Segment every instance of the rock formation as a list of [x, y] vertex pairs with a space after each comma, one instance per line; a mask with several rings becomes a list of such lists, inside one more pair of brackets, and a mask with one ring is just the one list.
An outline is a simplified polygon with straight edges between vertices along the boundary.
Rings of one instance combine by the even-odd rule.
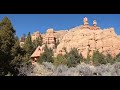
[[[57, 48], [57, 54], [58, 54], [63, 51], [64, 53], [63, 48], [65, 48], [69, 52], [73, 47], [77, 48], [80, 53], [82, 53], [82, 55], [86, 58], [88, 54], [89, 53], [92, 57], [93, 52], [96, 50], [97, 50], [101, 52], [106, 55], [107, 54], [109, 53], [110, 54], [113, 56], [118, 55], [116, 54], [120, 53], [120, 40], [116, 34], [115, 35], [114, 28], [110, 28], [106, 29], [103, 30], [96, 26], [96, 21], [94, 21], [93, 24], [93, 26], [89, 26], [88, 23], [85, 24], [78, 27], [76, 27], [72, 29], [66, 34], [64, 36]], [[86, 17], [84, 20], [85, 21], [87, 21]]]
[[56, 38], [54, 34], [54, 30], [52, 29], [48, 29], [46, 33], [44, 38], [43, 39], [43, 43], [47, 44], [48, 47], [53, 49], [54, 47], [55, 49]]
[[33, 41], [40, 37], [41, 35], [39, 31], [37, 31], [35, 32], [31, 35], [32, 42]]
[[68, 31], [66, 30], [62, 30], [56, 31], [51, 28], [49, 28], [46, 32], [45, 34], [42, 34], [38, 31], [34, 32], [31, 36], [32, 41], [36, 40], [37, 38], [42, 37], [43, 39], [43, 44], [47, 44], [48, 47], [54, 49], [55, 48], [55, 44], [58, 40], [61, 41], [63, 37]]
[[[59, 54], [65, 54], [64, 47], [68, 52], [72, 49], [70, 48], [77, 48], [79, 52], [80, 53], [86, 58], [88, 54], [91, 56], [93, 55], [93, 52], [97, 50], [102, 53], [106, 55], [106, 54], [110, 54], [114, 57], [115, 56], [119, 53], [120, 53], [120, 36], [119, 36], [114, 32], [114, 28], [103, 29], [103, 30], [99, 27], [97, 26], [97, 22], [95, 19], [93, 22], [93, 26], [90, 26], [88, 22], [88, 19], [85, 17], [83, 20], [83, 25], [73, 28], [68, 31], [69, 30], [64, 30], [56, 31], [52, 29], [48, 29], [46, 33], [41, 35], [43, 38], [43, 43], [48, 45], [48, 47], [52, 48], [55, 56]], [[55, 44], [57, 41], [58, 39], [60, 43], [55, 50]], [[38, 34], [34, 36], [40, 36]], [[33, 40], [33, 38], [35, 39], [36, 37], [32, 37]]]
[[55, 35], [57, 42], [59, 40], [60, 43], [63, 37], [68, 31], [69, 30], [58, 30], [60, 31], [55, 31]]
[[47, 44], [48, 47], [54, 49], [55, 48], [55, 44], [58, 40], [61, 41], [63, 37], [67, 32], [67, 30], [64, 30], [56, 31], [51, 28], [47, 30], [45, 34], [41, 34], [41, 35], [43, 39], [43, 43], [46, 44]]

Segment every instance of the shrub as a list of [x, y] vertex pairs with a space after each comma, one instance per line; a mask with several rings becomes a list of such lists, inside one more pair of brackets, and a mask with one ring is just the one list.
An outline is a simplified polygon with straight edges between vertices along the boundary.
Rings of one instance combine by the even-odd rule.
[[43, 62], [42, 65], [37, 63], [33, 65], [29, 65], [29, 66], [25, 64], [22, 64], [21, 68], [19, 70], [20, 74], [19, 72], [19, 76], [120, 76], [120, 63], [118, 62], [115, 63], [111, 65], [110, 63], [106, 64], [104, 64], [97, 66], [92, 66], [88, 64], [83, 63], [78, 65], [75, 67], [71, 67], [69, 68], [65, 65], [60, 65], [56, 67], [51, 63], [49, 62]]
[[46, 69], [53, 71], [55, 70], [55, 66], [50, 62], [44, 62], [42, 63]]
[[68, 67], [74, 67], [79, 64], [80, 64], [80, 61], [84, 59], [83, 58], [82, 54], [79, 54], [77, 49], [76, 48], [72, 48], [70, 52], [66, 54], [67, 62]]
[[18, 76], [34, 76], [33, 71], [34, 66], [32, 65], [28, 65], [23, 63], [23, 64], [20, 65], [20, 68], [18, 68], [19, 72]]
[[115, 61], [120, 62], [120, 52], [116, 57]]
[[52, 75], [53, 76], [66, 76], [66, 75], [68, 68], [66, 65], [59, 65], [54, 71]]
[[54, 58], [54, 65], [58, 66], [59, 65], [61, 64], [66, 65], [67, 64], [67, 60], [65, 56], [63, 55], [56, 55], [58, 56]]
[[92, 59], [94, 65], [96, 66], [102, 64], [106, 64], [107, 63], [105, 59], [105, 56], [101, 53], [99, 51], [95, 51], [93, 54]]
[[90, 64], [91, 63], [91, 59], [90, 55], [87, 55], [87, 58], [85, 58], [81, 61], [87, 64]]
[[105, 61], [108, 63], [109, 63], [113, 64], [114, 60], [114, 58], [109, 54], [108, 53], [105, 57]]
[[116, 70], [114, 70], [116, 74], [116, 75], [120, 76], [120, 62], [118, 62], [114, 64], [114, 69]]
[[99, 66], [94, 67], [96, 68], [96, 74], [97, 72], [99, 76], [111, 76], [111, 74], [114, 70], [114, 67], [110, 64], [109, 63], [105, 65], [103, 64]]
[[80, 76], [79, 71], [75, 68], [77, 67], [72, 67], [68, 69], [66, 73], [66, 76]]
[[94, 67], [90, 67], [90, 65], [88, 64], [79, 64], [81, 65], [77, 65], [76, 67], [77, 71], [78, 69], [79, 75], [88, 76], [92, 76], [95, 71]]

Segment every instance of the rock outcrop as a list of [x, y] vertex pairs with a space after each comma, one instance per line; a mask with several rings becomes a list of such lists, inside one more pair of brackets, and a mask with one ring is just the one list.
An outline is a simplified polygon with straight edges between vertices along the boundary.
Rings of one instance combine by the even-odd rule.
[[[73, 28], [68, 31], [69, 30], [61, 30], [57, 31], [52, 29], [53, 28], [46, 30], [48, 31], [44, 34], [40, 34], [39, 32], [34, 33], [33, 36], [35, 36], [31, 39], [35, 39], [35, 38], [40, 36], [41, 35], [43, 39], [43, 42], [47, 44], [47, 45], [53, 49], [54, 53], [55, 56], [59, 54], [65, 54], [64, 47], [68, 52], [72, 49], [70, 48], [77, 48], [79, 52], [80, 53], [86, 58], [88, 54], [91, 56], [93, 55], [93, 52], [97, 50], [102, 53], [106, 55], [106, 54], [110, 54], [114, 57], [115, 56], [119, 53], [120, 53], [120, 36], [119, 36], [115, 33], [114, 28], [102, 29], [101, 28], [97, 26], [97, 23], [95, 19], [93, 22], [93, 26], [90, 26], [88, 22], [88, 18], [87, 20], [86, 16], [83, 20], [83, 25]], [[55, 44], [59, 39], [60, 44], [55, 49]]]
[[55, 44], [57, 41], [61, 41], [63, 37], [63, 36], [69, 31], [65, 30], [56, 31], [51, 28], [52, 29], [48, 29], [46, 33], [41, 35], [43, 38], [43, 43], [47, 44], [48, 47], [53, 49], [54, 47], [55, 49]]
[[[64, 54], [64, 52], [63, 48], [67, 48], [65, 49], [69, 52], [71, 49], [72, 48], [77, 48], [80, 53], [82, 53], [82, 55], [86, 58], [88, 54], [89, 54], [91, 57], [93, 53], [96, 49], [97, 50], [102, 53], [106, 55], [107, 54], [109, 53], [110, 54], [114, 57], [115, 56], [119, 53], [120, 53], [120, 40], [116, 33], [114, 32], [114, 28], [110, 28], [106, 29], [103, 30], [96, 26], [97, 25], [89, 26], [88, 24], [88, 22], [86, 26], [86, 24], [76, 27], [72, 29], [66, 34], [64, 36], [57, 48], [56, 53], [58, 54], [62, 52], [62, 50]], [[94, 23], [95, 25], [95, 20]], [[94, 29], [95, 28], [97, 29]]]
[[32, 41], [36, 40], [37, 38], [41, 37], [41, 33], [39, 31], [35, 31], [37, 32], [34, 32], [31, 36]]

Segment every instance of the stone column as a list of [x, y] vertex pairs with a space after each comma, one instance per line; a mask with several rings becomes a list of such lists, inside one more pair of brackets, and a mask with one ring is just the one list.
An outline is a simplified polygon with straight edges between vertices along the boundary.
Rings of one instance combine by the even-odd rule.
[[88, 21], [87, 17], [86, 17], [83, 19], [84, 25], [88, 25], [89, 24]]
[[95, 19], [93, 22], [93, 26], [95, 26], [96, 28], [97, 24], [96, 20]]

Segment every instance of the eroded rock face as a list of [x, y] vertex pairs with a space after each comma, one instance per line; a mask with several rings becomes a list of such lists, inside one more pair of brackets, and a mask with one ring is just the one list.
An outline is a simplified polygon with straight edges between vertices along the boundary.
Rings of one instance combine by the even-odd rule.
[[56, 39], [60, 41], [60, 43], [62, 39], [65, 34], [67, 34], [68, 30], [62, 30], [58, 31], [55, 31], [55, 35]]
[[41, 33], [39, 31], [35, 31], [37, 32], [34, 32], [31, 36], [32, 41], [36, 40], [37, 38], [41, 37]]
[[87, 28], [81, 29], [82, 26], [78, 27], [77, 27], [73, 29], [72, 29], [66, 34], [64, 36], [57, 48], [57, 53], [58, 53], [65, 47], [68, 52], [74, 47], [78, 49], [86, 59], [88, 52], [89, 50], [90, 54], [91, 55], [92, 55], [94, 50], [97, 50], [103, 53], [103, 54], [107, 54], [108, 53], [112, 55], [113, 56], [118, 55], [116, 54], [120, 53], [120, 40], [116, 34], [115, 35], [114, 28], [112, 28], [101, 30], [102, 29], [96, 30], [91, 30]]
[[[119, 36], [114, 32], [114, 28], [103, 29], [103, 31], [99, 26], [98, 28], [96, 20], [93, 21], [93, 26], [90, 26], [88, 22], [88, 19], [85, 17], [83, 20], [83, 25], [73, 28], [68, 31], [69, 30], [61, 30], [57, 31], [52, 29], [52, 28], [47, 30], [45, 34], [41, 34], [38, 32], [34, 33], [32, 39], [35, 39], [41, 35], [43, 39], [43, 43], [47, 44], [47, 45], [53, 49], [55, 57], [56, 56], [59, 54], [65, 54], [65, 50], [62, 49], [65, 48], [68, 52], [72, 49], [70, 48], [77, 48], [80, 54], [81, 53], [86, 58], [88, 54], [92, 56], [94, 51], [97, 50], [105, 55], [109, 53], [110, 54], [114, 57], [115, 56], [119, 53], [120, 53], [120, 36]], [[57, 46], [57, 50], [55, 46], [55, 45], [58, 40], [59, 40], [60, 44]]]
[[67, 30], [64, 30], [56, 31], [51, 28], [52, 29], [48, 29], [46, 33], [42, 35], [43, 37], [43, 43], [46, 43], [48, 47], [53, 48], [51, 49], [55, 48], [55, 44], [58, 40], [61, 41], [63, 37], [67, 32]]

